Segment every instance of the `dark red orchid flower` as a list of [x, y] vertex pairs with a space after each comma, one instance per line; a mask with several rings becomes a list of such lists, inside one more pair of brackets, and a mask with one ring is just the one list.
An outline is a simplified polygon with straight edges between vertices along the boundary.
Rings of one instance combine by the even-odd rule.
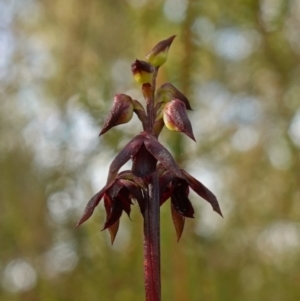
[[[107, 220], [103, 229], [109, 228], [112, 236], [112, 242], [116, 234], [117, 227], [111, 228], [120, 217], [124, 210], [129, 216], [130, 212], [131, 199], [134, 198], [138, 201], [143, 214], [143, 203], [141, 191], [144, 179], [155, 171], [157, 160], [168, 171], [173, 175], [180, 179], [185, 177], [180, 170], [169, 151], [159, 143], [155, 137], [144, 132], [139, 135], [135, 136], [119, 153], [110, 165], [107, 183], [104, 188], [91, 198], [87, 205], [83, 215], [77, 225], [78, 226], [87, 220], [93, 213], [95, 208], [104, 196], [107, 215]], [[131, 171], [118, 173], [121, 167], [131, 158], [133, 161], [133, 166]]]
[[[113, 127], [130, 121], [134, 112], [142, 122], [144, 131], [135, 137], [120, 151], [112, 162], [109, 169], [107, 183], [103, 189], [91, 198], [78, 225], [87, 220], [92, 214], [95, 208], [103, 197], [107, 215], [107, 219], [103, 229], [110, 229], [113, 241], [118, 228], [117, 223], [124, 210], [129, 216], [133, 198], [137, 200], [143, 213], [144, 200], [142, 196], [147, 191], [143, 192], [152, 174], [158, 172], [160, 204], [171, 198], [172, 214], [179, 240], [183, 229], [185, 217], [194, 217], [194, 210], [188, 197], [190, 188], [212, 205], [213, 209], [222, 216], [220, 208], [216, 198], [202, 183], [198, 181], [185, 171], [179, 168], [169, 151], [158, 141], [158, 136], [165, 125], [169, 130], [183, 132], [192, 139], [196, 140], [186, 110], [192, 110], [189, 101], [179, 90], [169, 83], [164, 84], [154, 91], [152, 85], [152, 77], [156, 75], [155, 70], [165, 62], [169, 48], [175, 36], [168, 39], [161, 41], [147, 54], [147, 61], [137, 60], [131, 66], [134, 77], [138, 83], [142, 83], [142, 91], [147, 103], [147, 112], [140, 102], [125, 94], [116, 94], [113, 105], [101, 131], [100, 136]], [[120, 168], [131, 159], [132, 167], [131, 171], [119, 173]], [[146, 183], [142, 189], [141, 183]]]
[[[147, 176], [151, 174], [156, 167], [156, 161], [159, 161], [168, 170], [179, 177], [183, 177], [183, 176], [173, 157], [170, 153], [153, 135], [143, 132], [132, 139], [119, 153], [115, 158], [111, 164], [109, 170], [108, 179], [108, 183], [115, 178], [120, 168], [130, 159], [132, 159], [134, 163], [133, 173], [137, 176], [141, 176], [142, 175]], [[149, 161], [150, 159], [153, 165], [154, 166], [150, 166]]]
[[85, 222], [93, 213], [95, 208], [103, 198], [107, 216], [106, 221], [104, 225], [103, 230], [108, 229], [111, 235], [111, 242], [113, 242], [117, 233], [119, 224], [119, 220], [124, 210], [128, 216], [130, 216], [131, 208], [130, 206], [132, 205], [134, 200], [138, 202], [140, 209], [143, 215], [144, 207], [144, 202], [143, 191], [147, 187], [142, 178], [139, 178], [133, 175], [132, 171], [124, 171], [117, 174], [116, 178], [103, 187], [103, 189], [93, 196], [88, 203], [86, 207], [83, 215], [77, 225], [78, 226]]
[[214, 194], [204, 185], [184, 170], [182, 168], [181, 171], [185, 178], [179, 178], [166, 169], [162, 164], [158, 164], [157, 169], [159, 173], [160, 197], [160, 204], [162, 205], [167, 199], [171, 198], [171, 204], [172, 216], [176, 231], [178, 240], [180, 239], [183, 230], [186, 217], [190, 218], [194, 218], [194, 210], [192, 205], [188, 197], [189, 195], [189, 188], [191, 188], [201, 197], [211, 204], [213, 210], [223, 217], [222, 213], [217, 200]]

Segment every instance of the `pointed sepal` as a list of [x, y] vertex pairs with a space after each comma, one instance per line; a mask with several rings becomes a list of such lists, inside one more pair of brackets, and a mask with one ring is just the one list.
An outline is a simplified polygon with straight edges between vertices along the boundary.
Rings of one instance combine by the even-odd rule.
[[111, 164], [109, 170], [107, 182], [109, 182], [115, 178], [116, 177], [119, 170], [123, 165], [137, 153], [144, 141], [144, 136], [142, 135], [137, 135], [120, 151]]
[[140, 178], [135, 178], [135, 181], [123, 180], [121, 180], [122, 184], [130, 191], [131, 195], [132, 199], [133, 198], [138, 202], [142, 215], [144, 215], [145, 205], [144, 198], [142, 192], [142, 188], [140, 185], [144, 186], [144, 183], [141, 184], [142, 179]]
[[78, 222], [76, 226], [77, 227], [78, 227], [87, 220], [88, 220], [93, 213], [95, 209], [103, 197], [105, 193], [111, 186], [114, 182], [113, 180], [112, 182], [111, 182], [102, 188], [102, 190], [97, 193], [90, 199], [85, 208], [84, 212], [82, 216]]
[[182, 172], [185, 176], [191, 188], [200, 196], [208, 202], [210, 203], [214, 211], [218, 213], [221, 217], [223, 217], [219, 204], [216, 197], [209, 189], [196, 179], [184, 170], [181, 170]]
[[[109, 200], [111, 201], [111, 205], [108, 207], [108, 211], [106, 208], [107, 214], [107, 218], [103, 228], [102, 231], [112, 226], [113, 226], [113, 224], [119, 220], [122, 214], [123, 210], [123, 208], [119, 200], [117, 199], [112, 199], [114, 200]], [[105, 200], [106, 202], [106, 199]]]
[[108, 228], [110, 235], [111, 241], [111, 245], [113, 245], [115, 239], [119, 228], [120, 220], [117, 220], [112, 226], [108, 227]]
[[170, 152], [161, 144], [159, 142], [155, 137], [151, 135], [147, 135], [145, 140], [144, 143], [146, 148], [152, 155], [158, 161], [169, 171], [179, 178], [183, 178], [183, 176], [178, 166]]
[[177, 212], [185, 217], [192, 218], [194, 217], [194, 210], [192, 205], [188, 197], [189, 189], [189, 184], [184, 180], [176, 180], [176, 184], [171, 196], [171, 202], [173, 206], [173, 207]]
[[165, 104], [163, 111], [163, 118], [165, 125], [169, 130], [173, 131], [182, 132], [195, 141], [195, 139], [190, 121], [187, 115], [185, 105], [181, 100], [175, 99]]
[[184, 228], [185, 222], [185, 217], [178, 213], [173, 207], [172, 202], [171, 205], [171, 211], [173, 223], [176, 231], [177, 239], [177, 243], [180, 239]]

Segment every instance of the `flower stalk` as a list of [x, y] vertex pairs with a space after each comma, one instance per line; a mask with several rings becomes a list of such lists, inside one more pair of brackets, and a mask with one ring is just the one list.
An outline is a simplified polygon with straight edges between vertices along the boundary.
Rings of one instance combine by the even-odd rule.
[[151, 181], [148, 186], [148, 195], [146, 199], [144, 218], [144, 271], [145, 291], [146, 301], [160, 301], [161, 299], [160, 255], [160, 213], [159, 192], [159, 188], [157, 172], [154, 172], [151, 177]]
[[[149, 181], [145, 198], [144, 219], [144, 273], [145, 293], [146, 301], [161, 301], [160, 253], [160, 209], [158, 174], [155, 170], [149, 178]], [[146, 131], [149, 135], [153, 135], [153, 128], [155, 120], [154, 102], [156, 81], [158, 67], [156, 67], [152, 75], [152, 83], [144, 83], [142, 86], [142, 91], [146, 102], [147, 116], [147, 126]]]
[[[134, 79], [141, 86], [146, 105], [146, 111], [140, 102], [124, 94], [116, 94], [112, 107], [101, 131], [100, 136], [115, 126], [129, 122], [134, 112], [141, 122], [143, 127], [143, 131], [126, 144], [124, 148], [119, 152], [110, 165], [106, 185], [90, 199], [77, 226], [88, 220], [102, 199], [106, 210], [106, 220], [103, 230], [108, 229], [113, 243], [119, 229], [120, 217], [124, 211], [129, 217], [131, 210], [131, 206], [136, 202], [139, 206], [144, 219], [144, 276], [146, 301], [161, 301], [160, 252], [160, 206], [170, 198], [172, 217], [178, 241], [184, 229], [185, 219], [194, 217], [194, 209], [188, 197], [190, 188], [211, 205], [214, 211], [222, 215], [217, 199], [211, 191], [187, 172], [179, 167], [170, 153], [157, 139], [164, 126], [171, 131], [182, 132], [196, 142], [186, 110], [192, 110], [189, 101], [179, 90], [169, 83], [165, 83], [156, 90], [156, 80], [159, 69], [167, 60], [168, 51], [175, 37], [173, 36], [158, 43], [146, 56], [146, 61], [136, 60], [131, 66]], [[132, 170], [119, 171], [128, 160], [132, 160]]]

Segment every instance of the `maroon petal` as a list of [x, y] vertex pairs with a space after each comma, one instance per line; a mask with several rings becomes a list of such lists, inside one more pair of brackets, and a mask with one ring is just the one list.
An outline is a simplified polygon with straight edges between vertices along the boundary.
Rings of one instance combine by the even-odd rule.
[[[110, 215], [111, 215], [112, 210], [112, 206], [113, 202], [111, 198], [106, 194], [104, 196], [104, 203], [107, 217], [106, 220], [108, 220]], [[111, 239], [111, 243], [112, 245], [114, 241], [118, 231], [119, 227], [119, 220], [117, 220], [114, 224], [109, 227], [108, 228], [110, 235]]]
[[107, 185], [100, 191], [92, 197], [86, 206], [83, 214], [81, 218], [77, 224], [76, 227], [78, 227], [88, 219], [93, 213], [96, 206], [98, 205], [106, 191], [113, 183], [112, 181], [109, 185]]
[[123, 186], [119, 179], [115, 180], [114, 184], [107, 190], [106, 194], [108, 194], [111, 199], [114, 199], [119, 193]]
[[145, 204], [145, 203], [141, 188], [131, 181], [125, 180], [121, 180], [123, 185], [129, 190], [133, 198], [138, 202], [142, 215], [144, 214]]
[[177, 241], [179, 241], [183, 231], [185, 222], [185, 217], [178, 213], [173, 207], [172, 202], [171, 205], [171, 210], [172, 218], [175, 228], [177, 236]]
[[120, 195], [118, 198], [118, 199], [121, 204], [124, 211], [125, 211], [129, 218], [130, 218], [131, 208], [131, 203], [132, 205], [130, 198], [127, 197], [129, 196]]
[[180, 214], [186, 217], [194, 218], [194, 210], [190, 201], [187, 196], [188, 194], [188, 183], [187, 183], [183, 181], [179, 181], [176, 185], [171, 196], [171, 200], [174, 210], [175, 210]]
[[111, 212], [111, 210], [113, 202], [109, 195], [108, 196], [105, 192], [104, 197], [104, 206], [106, 211], [106, 215], [107, 219], [106, 217], [107, 220], [109, 216], [110, 216]]
[[109, 232], [110, 234], [111, 239], [111, 243], [112, 245], [114, 241], [118, 231], [119, 227], [119, 225], [120, 221], [118, 219], [112, 226], [108, 227]]
[[160, 201], [160, 205], [161, 205], [168, 199], [169, 199], [173, 191], [173, 187], [170, 185], [175, 177], [174, 175], [167, 171], [166, 171], [160, 175], [159, 178], [159, 183]]
[[192, 189], [200, 196], [208, 202], [210, 203], [214, 211], [216, 211], [219, 215], [223, 217], [219, 204], [215, 195], [206, 187], [200, 182], [184, 170], [181, 170], [186, 177], [189, 184]]
[[155, 171], [157, 161], [153, 156], [146, 148], [143, 143], [135, 155], [132, 159], [132, 172], [135, 176], [143, 178], [151, 174]]
[[147, 135], [145, 140], [144, 142], [145, 146], [150, 153], [159, 161], [160, 161], [165, 168], [175, 176], [179, 178], [184, 178], [179, 168], [174, 159], [170, 153], [165, 147], [161, 145], [155, 137], [150, 135]]
[[137, 135], [120, 151], [111, 164], [109, 169], [108, 178], [107, 182], [109, 182], [115, 178], [116, 177], [119, 170], [123, 165], [137, 153], [140, 147], [144, 141], [144, 136], [140, 135]]
[[116, 222], [118, 221], [121, 216], [123, 209], [122, 205], [119, 201], [115, 199], [113, 202], [109, 216], [108, 216], [103, 229], [101, 230], [104, 230], [110, 227]]

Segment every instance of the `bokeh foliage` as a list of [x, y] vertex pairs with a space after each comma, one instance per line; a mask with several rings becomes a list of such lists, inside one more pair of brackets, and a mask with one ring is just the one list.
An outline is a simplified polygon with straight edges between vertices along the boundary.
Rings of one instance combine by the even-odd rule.
[[88, 223], [76, 230], [74, 226], [87, 201], [104, 184], [108, 166], [114, 155], [141, 128], [137, 121], [112, 130], [101, 139], [97, 137], [115, 93], [125, 93], [141, 99], [139, 89], [132, 79], [129, 65], [137, 58], [142, 58], [161, 39], [178, 34], [170, 50], [168, 62], [161, 69], [159, 83], [170, 81], [188, 96], [194, 110], [190, 115], [197, 144], [178, 134], [164, 132], [163, 137], [181, 165], [215, 192], [218, 197], [225, 219], [219, 218], [204, 201], [194, 197], [196, 219], [187, 221], [182, 240], [177, 244], [168, 202], [161, 209], [162, 253], [162, 300], [186, 301], [265, 300], [300, 300], [300, 96], [299, 78], [300, 74], [300, 4], [298, 0], [223, 0], [167, 0], [163, 1], [137, 0], [110, 1], [48, 0], [0, 1], [0, 281], [0, 299], [5, 301], [26, 300], [116, 300], [143, 300], [142, 235], [142, 219], [136, 206], [130, 221], [126, 216], [122, 217], [120, 230], [114, 246], [110, 246], [108, 234], [100, 231], [104, 221], [104, 211], [102, 205]]

